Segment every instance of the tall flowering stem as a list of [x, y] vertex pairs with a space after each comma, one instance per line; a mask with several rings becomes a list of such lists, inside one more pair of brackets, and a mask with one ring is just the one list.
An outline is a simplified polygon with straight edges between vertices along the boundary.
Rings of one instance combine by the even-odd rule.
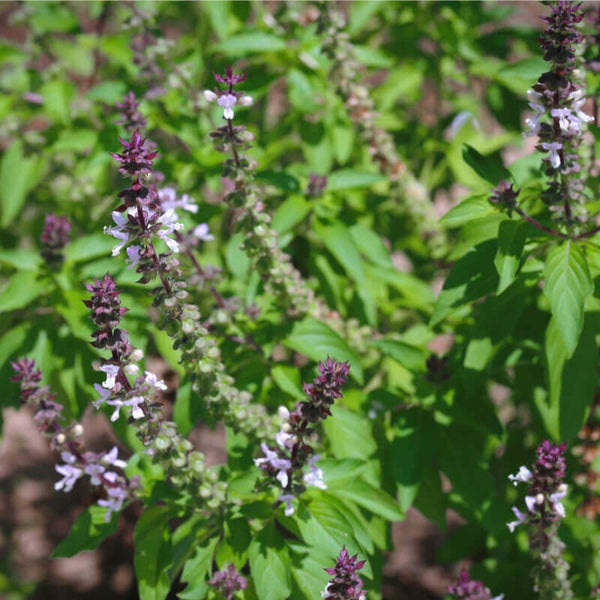
[[[176, 202], [168, 202], [167, 194], [160, 195], [153, 183], [146, 183], [152, 176], [152, 168], [157, 152], [149, 147], [140, 132], [136, 129], [129, 140], [122, 139], [123, 152], [111, 154], [120, 165], [119, 171], [132, 179], [131, 185], [118, 194], [122, 203], [112, 214], [115, 225], [104, 229], [120, 241], [112, 250], [115, 256], [127, 245], [127, 261], [141, 275], [140, 282], [147, 283], [158, 277], [162, 285], [153, 290], [153, 305], [161, 310], [160, 326], [173, 338], [175, 348], [181, 350], [183, 363], [191, 378], [194, 391], [201, 395], [213, 417], [240, 431], [255, 437], [266, 437], [271, 433], [272, 425], [263, 406], [252, 404], [250, 394], [235, 387], [233, 379], [226, 374], [217, 340], [210, 335], [202, 320], [198, 308], [189, 301], [188, 283], [182, 277], [179, 260], [174, 256], [181, 248], [178, 233], [184, 226], [177, 221]], [[160, 254], [154, 245], [160, 240], [166, 247]], [[207, 232], [200, 232], [206, 239]]]
[[98, 504], [106, 509], [105, 520], [110, 521], [113, 513], [121, 510], [124, 503], [133, 499], [139, 484], [137, 479], [128, 480], [122, 471], [126, 463], [118, 458], [118, 450], [116, 446], [107, 452], [97, 453], [84, 451], [82, 442], [83, 428], [79, 423], [66, 424], [63, 412], [63, 406], [55, 401], [55, 396], [46, 385], [39, 385], [43, 374], [35, 366], [35, 361], [25, 358], [11, 363], [14, 371], [13, 381], [20, 384], [22, 402], [33, 408], [34, 418], [41, 432], [50, 438], [52, 448], [59, 452], [63, 463], [56, 466], [56, 470], [62, 477], [54, 486], [56, 490], [71, 491], [77, 481], [85, 475], [89, 476], [91, 485], [103, 488], [106, 497], [98, 500]]
[[481, 581], [472, 579], [466, 569], [462, 569], [456, 582], [448, 588], [448, 593], [453, 595], [454, 598], [468, 600], [503, 600], [504, 595], [502, 594], [493, 598], [489, 589]]
[[375, 105], [369, 93], [369, 87], [359, 81], [361, 65], [357, 59], [353, 44], [345, 30], [345, 17], [334, 2], [319, 2], [319, 30], [322, 35], [323, 52], [333, 61], [330, 71], [330, 79], [335, 86], [337, 94], [341, 97], [357, 132], [366, 144], [373, 161], [381, 173], [387, 176], [392, 185], [392, 190], [397, 201], [405, 197], [403, 209], [414, 220], [415, 224], [426, 236], [433, 252], [441, 252], [444, 241], [444, 234], [437, 225], [438, 218], [425, 188], [408, 169], [406, 165], [397, 152], [393, 138], [387, 130], [376, 125]]
[[320, 373], [312, 383], [304, 383], [304, 390], [307, 395], [307, 400], [298, 403], [292, 412], [281, 406], [280, 413], [284, 423], [275, 438], [277, 448], [273, 449], [263, 442], [261, 448], [265, 456], [255, 459], [255, 464], [269, 475], [277, 480], [283, 489], [283, 493], [279, 497], [279, 501], [285, 502], [285, 515], [291, 515], [294, 511], [292, 500], [304, 491], [307, 484], [326, 490], [322, 471], [316, 464], [319, 458], [311, 444], [311, 438], [317, 424], [331, 415], [330, 409], [335, 400], [342, 397], [342, 388], [347, 381], [350, 365], [346, 362], [339, 362], [328, 357], [324, 363], [320, 362], [318, 366]]
[[566, 514], [561, 501], [567, 494], [567, 486], [563, 481], [566, 470], [564, 454], [566, 447], [565, 443], [557, 445], [546, 440], [537, 449], [537, 460], [531, 470], [522, 465], [517, 474], [508, 477], [515, 484], [526, 483], [530, 486], [525, 499], [526, 511], [522, 512], [518, 507], [512, 507], [517, 520], [507, 524], [511, 531], [524, 522], [529, 527], [529, 544], [535, 563], [532, 573], [534, 581], [534, 588], [541, 600], [566, 600], [574, 597], [568, 577], [569, 564], [562, 557], [565, 545], [558, 536], [558, 528], [561, 520]]
[[366, 593], [363, 589], [363, 582], [357, 573], [365, 564], [365, 560], [357, 560], [358, 556], [357, 554], [350, 556], [344, 545], [333, 568], [323, 568], [331, 578], [321, 595], [324, 600], [366, 600]]
[[576, 71], [578, 64], [578, 50], [583, 38], [577, 27], [583, 18], [580, 3], [564, 0], [548, 2], [551, 14], [545, 17], [546, 29], [539, 39], [544, 58], [549, 64], [549, 70], [542, 74], [528, 94], [530, 101], [529, 105], [536, 113], [526, 121], [529, 129], [526, 135], [536, 135], [538, 139], [537, 149], [543, 153], [549, 182], [541, 197], [552, 212], [555, 220], [572, 233], [577, 233], [576, 227], [587, 221], [587, 213], [583, 205], [586, 199], [584, 193], [584, 181], [580, 178], [581, 166], [577, 150], [582, 140], [584, 125], [594, 119], [582, 111], [585, 100], [585, 91]]
[[182, 493], [190, 494], [200, 508], [216, 509], [225, 502], [226, 485], [219, 481], [216, 472], [206, 467], [204, 454], [194, 451], [191, 442], [180, 435], [175, 424], [163, 420], [161, 408], [155, 397], [155, 390], [166, 390], [165, 384], [149, 371], [132, 379], [140, 370], [137, 364], [143, 357], [143, 353], [131, 346], [127, 332], [119, 327], [121, 319], [128, 309], [121, 306], [120, 293], [113, 279], [107, 273], [102, 280], [96, 280], [86, 288], [93, 294], [89, 300], [84, 301], [97, 328], [93, 335], [92, 346], [110, 353], [100, 360], [99, 370], [105, 374], [105, 382], [94, 386], [100, 397], [94, 402], [96, 409], [105, 404], [113, 408], [112, 421], [119, 419], [123, 406], [129, 411], [129, 422], [135, 425], [139, 437], [157, 463], [161, 464], [170, 482]]
[[208, 101], [215, 102], [223, 108], [224, 125], [211, 132], [215, 147], [218, 151], [232, 155], [224, 162], [223, 175], [227, 188], [225, 199], [231, 208], [238, 209], [240, 215], [237, 225], [244, 234], [243, 248], [250, 258], [263, 279], [267, 290], [281, 307], [297, 314], [307, 314], [315, 303], [313, 293], [305, 284], [300, 274], [292, 264], [289, 256], [277, 246], [277, 233], [270, 227], [271, 217], [264, 210], [264, 205], [259, 199], [253, 180], [256, 162], [242, 153], [249, 148], [254, 136], [243, 126], [233, 124], [235, 106], [251, 106], [253, 98], [233, 89], [247, 78], [245, 74], [236, 74], [229, 65], [224, 75], [214, 75], [217, 82], [226, 85], [225, 89], [205, 90], [204, 95]]

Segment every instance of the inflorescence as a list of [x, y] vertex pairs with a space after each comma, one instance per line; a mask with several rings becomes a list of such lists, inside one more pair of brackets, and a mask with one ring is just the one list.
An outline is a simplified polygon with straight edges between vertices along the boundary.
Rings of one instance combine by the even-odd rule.
[[[350, 366], [348, 362], [339, 362], [328, 357], [325, 363], [320, 362], [318, 366], [320, 373], [312, 383], [304, 383], [304, 390], [307, 395], [307, 400], [298, 403], [291, 412], [284, 407], [280, 407], [280, 415], [284, 421], [282, 427], [275, 437], [276, 449], [271, 449], [265, 442], [260, 445], [265, 456], [255, 459], [255, 464], [269, 475], [277, 480], [283, 489], [283, 493], [279, 497], [279, 501], [285, 502], [285, 514], [289, 516], [294, 512], [292, 502], [296, 496], [302, 493], [308, 484], [322, 489], [326, 489], [322, 471], [316, 464], [319, 458], [310, 443], [310, 437], [317, 423], [331, 415], [331, 407], [335, 400], [342, 397], [342, 387], [346, 383]], [[304, 467], [308, 467], [308, 472], [304, 472]]]
[[531, 470], [522, 465], [516, 475], [509, 475], [509, 479], [515, 484], [526, 482], [529, 486], [528, 494], [524, 497], [527, 510], [523, 512], [515, 506], [512, 510], [518, 519], [507, 524], [511, 532], [522, 523], [528, 524], [530, 549], [536, 563], [533, 570], [535, 589], [539, 593], [542, 600], [551, 599], [561, 600], [573, 597], [568, 576], [569, 564], [561, 557], [565, 546], [558, 536], [558, 527], [561, 519], [565, 517], [565, 510], [561, 500], [566, 497], [568, 488], [563, 481], [566, 470], [564, 454], [566, 447], [565, 443], [557, 445], [546, 440], [537, 448], [537, 460]]
[[456, 583], [448, 587], [448, 593], [452, 594], [456, 599], [471, 600], [503, 600], [504, 596], [503, 593], [493, 598], [489, 589], [484, 585], [482, 581], [472, 579], [466, 569], [462, 569], [456, 582]]
[[357, 560], [358, 554], [350, 556], [344, 545], [337, 559], [335, 567], [324, 569], [331, 577], [322, 594], [323, 600], [365, 600], [367, 594], [363, 588], [363, 582], [357, 573], [365, 564], [365, 560]]

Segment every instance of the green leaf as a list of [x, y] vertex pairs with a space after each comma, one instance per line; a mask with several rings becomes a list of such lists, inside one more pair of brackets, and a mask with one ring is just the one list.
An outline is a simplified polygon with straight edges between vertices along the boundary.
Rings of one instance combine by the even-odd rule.
[[356, 246], [365, 257], [374, 264], [386, 268], [394, 268], [390, 253], [383, 243], [380, 237], [371, 229], [361, 224], [356, 224], [348, 229]]
[[70, 262], [84, 262], [94, 258], [103, 257], [110, 257], [112, 248], [115, 244], [115, 239], [104, 234], [91, 234], [80, 237], [71, 242], [65, 249], [65, 257]]
[[431, 321], [431, 326], [438, 324], [448, 315], [457, 309], [492, 292], [497, 288], [498, 276], [493, 266], [493, 260], [497, 250], [496, 240], [488, 240], [470, 251], [455, 264], [446, 281], [438, 298]]
[[169, 592], [171, 584], [168, 573], [172, 560], [172, 540], [168, 521], [169, 515], [165, 508], [160, 506], [154, 506], [143, 513], [136, 526], [134, 535], [135, 549], [134, 562], [140, 600], [164, 600]]
[[68, 558], [74, 556], [82, 551], [96, 549], [101, 542], [116, 531], [119, 519], [119, 513], [113, 513], [112, 518], [107, 522], [105, 519], [106, 509], [97, 505], [92, 505], [79, 515], [73, 524], [67, 536], [57, 547], [53, 552], [51, 558]]
[[464, 161], [482, 178], [493, 186], [497, 185], [501, 179], [511, 180], [511, 173], [504, 167], [500, 154], [496, 153], [488, 155], [483, 155], [470, 145], [464, 143], [462, 154]]
[[500, 223], [498, 233], [498, 249], [494, 263], [499, 276], [499, 282], [497, 292], [499, 294], [503, 291], [513, 282], [518, 270], [527, 235], [525, 224], [517, 221], [504, 221]]
[[263, 54], [266, 52], [280, 52], [286, 49], [285, 41], [276, 35], [257, 31], [253, 32], [239, 34], [229, 37], [224, 41], [216, 45], [213, 50], [220, 52], [227, 56], [241, 56], [247, 54], [258, 53]]
[[0, 264], [7, 265], [18, 270], [29, 270], [36, 271], [42, 262], [42, 258], [38, 251], [18, 248], [20, 249], [0, 250]]
[[583, 324], [585, 298], [593, 293], [593, 283], [585, 256], [573, 241], [567, 240], [551, 252], [547, 258], [544, 270], [545, 283], [544, 292], [550, 302], [551, 311], [565, 344], [568, 356], [572, 355], [575, 350]]
[[337, 191], [355, 188], [370, 187], [387, 179], [383, 175], [376, 173], [351, 169], [343, 169], [331, 173], [327, 178], [327, 182], [326, 191]]
[[375, 453], [377, 445], [372, 435], [370, 426], [361, 415], [335, 404], [332, 408], [332, 416], [323, 422], [323, 428], [331, 447], [332, 452], [336, 458], [348, 458], [367, 459]]
[[535, 56], [526, 58], [504, 66], [495, 73], [493, 77], [517, 95], [523, 95], [524, 91], [533, 85], [538, 78], [540, 73], [544, 72], [546, 68], [546, 64], [541, 56]]
[[290, 589], [290, 568], [291, 564], [288, 551], [283, 538], [276, 528], [274, 522], [271, 522], [253, 538], [249, 548], [249, 558], [251, 574], [259, 600], [285, 600], [289, 597]]
[[19, 271], [10, 278], [7, 285], [2, 290], [0, 294], [0, 313], [11, 311], [23, 308], [48, 290], [48, 286], [47, 282], [39, 281], [35, 272], [31, 271]]
[[348, 276], [352, 278], [360, 286], [364, 286], [365, 280], [362, 259], [349, 231], [342, 223], [336, 223], [330, 226], [316, 225], [315, 232], [329, 251], [344, 268]]
[[19, 139], [11, 145], [4, 155], [0, 164], [0, 188], [2, 192], [0, 197], [1, 209], [1, 226], [7, 228], [21, 211], [28, 192], [37, 184], [40, 174], [38, 160], [34, 157], [25, 158], [23, 144]]
[[301, 196], [297, 195], [292, 195], [280, 205], [274, 214], [272, 224], [273, 228], [281, 234], [285, 233], [291, 230], [305, 219], [311, 209], [311, 204]]
[[398, 340], [380, 340], [372, 340], [369, 345], [378, 348], [387, 356], [392, 358], [411, 371], [425, 371], [425, 364], [428, 354], [422, 349]]
[[[267, 182], [287, 192], [296, 192], [300, 191], [300, 186], [298, 180], [292, 175], [284, 171], [264, 170], [256, 173], [256, 178]], [[306, 202], [303, 197], [297, 196], [294, 198], [303, 200]]]
[[358, 505], [376, 515], [380, 516], [389, 521], [398, 521], [404, 518], [403, 512], [393, 498], [379, 487], [358, 478], [350, 481], [342, 488], [335, 491], [335, 495], [343, 499], [352, 501]]
[[547, 429], [555, 439], [568, 442], [574, 439], [586, 420], [598, 382], [597, 366], [598, 362], [598, 348], [595, 341], [595, 333], [593, 327], [586, 322], [575, 351], [570, 358], [556, 319], [553, 316], [547, 329], [545, 345], [550, 394], [550, 409], [544, 416]]
[[298, 69], [291, 68], [288, 72], [287, 76], [288, 90], [288, 96], [292, 106], [302, 113], [309, 113], [314, 111], [318, 107], [315, 100], [316, 95], [314, 90], [308, 77]]
[[291, 366], [278, 364], [271, 369], [271, 376], [278, 387], [283, 391], [294, 398], [302, 401], [306, 399], [306, 395], [302, 392], [302, 384], [299, 372], [298, 370]]
[[307, 356], [315, 361], [323, 361], [329, 356], [339, 361], [350, 361], [350, 374], [361, 386], [363, 382], [363, 371], [358, 356], [342, 338], [327, 325], [313, 319], [308, 318], [295, 324], [291, 334], [282, 342], [288, 347]]
[[196, 544], [192, 555], [185, 563], [181, 576], [181, 582], [188, 585], [183, 591], [178, 593], [178, 598], [182, 600], [195, 600], [206, 597], [208, 590], [207, 578], [211, 571], [215, 547], [219, 539], [217, 535]]

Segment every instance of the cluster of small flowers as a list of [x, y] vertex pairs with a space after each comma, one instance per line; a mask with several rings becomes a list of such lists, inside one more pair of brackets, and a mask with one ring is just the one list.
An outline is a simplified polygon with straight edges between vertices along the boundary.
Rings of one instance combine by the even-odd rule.
[[264, 205], [258, 198], [252, 179], [257, 163], [240, 152], [249, 148], [254, 136], [243, 126], [233, 126], [233, 107], [237, 105], [246, 106], [252, 104], [252, 98], [234, 90], [234, 86], [246, 80], [246, 74], [236, 74], [229, 65], [224, 76], [214, 75], [217, 82], [227, 84], [227, 90], [204, 91], [205, 98], [211, 101], [216, 101], [224, 110], [223, 114], [226, 124], [219, 127], [210, 134], [217, 150], [227, 154], [231, 152], [232, 156], [225, 161], [223, 168], [223, 180], [227, 191], [225, 199], [232, 208], [241, 209], [237, 225], [244, 234], [244, 241], [242, 246], [265, 281], [266, 289], [282, 307], [299, 314], [306, 314], [314, 304], [313, 292], [305, 285], [299, 272], [294, 268], [288, 255], [279, 249], [277, 242], [277, 233], [270, 226], [271, 217], [264, 210]]
[[425, 188], [407, 169], [406, 165], [398, 155], [393, 138], [385, 129], [376, 125], [376, 114], [374, 110], [374, 102], [370, 96], [368, 87], [359, 82], [360, 63], [356, 58], [354, 48], [348, 34], [344, 31], [345, 18], [341, 11], [332, 2], [323, 2], [319, 15], [319, 31], [322, 35], [322, 48], [326, 55], [333, 60], [330, 75], [361, 138], [365, 141], [373, 160], [378, 166], [380, 172], [386, 175], [395, 185], [393, 190], [398, 198], [405, 197], [412, 199], [410, 203], [406, 203], [403, 207], [415, 222], [416, 226], [422, 228], [428, 239], [433, 252], [441, 252], [444, 239], [440, 229], [437, 225], [438, 218]]
[[40, 370], [35, 368], [35, 361], [25, 358], [11, 364], [15, 373], [11, 380], [20, 383], [22, 401], [34, 409], [34, 419], [38, 424], [40, 431], [51, 437], [51, 446], [60, 453], [63, 463], [56, 466], [56, 470], [63, 478], [54, 484], [56, 490], [71, 491], [77, 480], [85, 475], [89, 476], [91, 485], [103, 487], [106, 497], [98, 500], [98, 504], [107, 509], [104, 517], [107, 522], [112, 518], [113, 512], [119, 512], [126, 501], [132, 499], [139, 484], [137, 479], [128, 480], [125, 475], [109, 468], [123, 470], [127, 464], [118, 458], [118, 450], [116, 446], [106, 453], [82, 452], [82, 443], [83, 427], [78, 422], [65, 426], [62, 414], [63, 406], [54, 401], [55, 395], [51, 394], [48, 386], [40, 386], [42, 374]]
[[547, 28], [539, 40], [544, 53], [544, 59], [550, 63], [550, 70], [542, 74], [532, 89], [528, 91], [529, 105], [536, 113], [526, 121], [529, 130], [524, 135], [536, 135], [538, 139], [537, 149], [545, 154], [546, 171], [551, 181], [541, 196], [554, 214], [555, 219], [569, 227], [586, 220], [586, 212], [582, 205], [585, 200], [583, 181], [577, 176], [581, 169], [577, 149], [582, 140], [583, 124], [593, 121], [593, 117], [583, 112], [582, 108], [586, 101], [582, 85], [576, 76], [577, 56], [577, 47], [583, 39], [576, 26], [582, 21], [581, 3], [564, 0], [549, 3], [551, 14], [544, 18]]
[[564, 443], [557, 445], [546, 440], [537, 449], [537, 459], [531, 470], [525, 466], [521, 466], [517, 474], [508, 476], [515, 486], [519, 483], [530, 484], [525, 500], [527, 511], [523, 512], [516, 507], [512, 509], [518, 520], [507, 523], [511, 533], [519, 524], [526, 523], [529, 527], [529, 546], [536, 562], [533, 572], [535, 588], [540, 594], [540, 598], [553, 598], [560, 600], [573, 597], [567, 575], [569, 567], [562, 555], [565, 546], [558, 536], [557, 530], [560, 520], [566, 515], [561, 500], [567, 496], [567, 486], [563, 481], [566, 470], [564, 454], [566, 447]]
[[366, 592], [363, 588], [363, 582], [357, 573], [365, 564], [365, 560], [357, 561], [357, 554], [350, 556], [344, 545], [337, 559], [335, 567], [323, 569], [332, 577], [321, 594], [323, 600], [366, 600]]
[[456, 583], [448, 587], [448, 593], [452, 594], [456, 599], [473, 600], [501, 600], [505, 597], [503, 593], [493, 598], [489, 589], [484, 586], [483, 582], [476, 580], [472, 580], [467, 570], [462, 568]]
[[229, 564], [220, 571], [214, 574], [212, 578], [208, 582], [209, 585], [222, 594], [225, 600], [233, 600], [235, 592], [246, 588], [248, 584], [247, 579], [239, 573], [233, 564]]
[[218, 480], [218, 474], [213, 470], [207, 468], [204, 455], [193, 450], [192, 444], [178, 433], [176, 425], [162, 420], [161, 404], [155, 401], [156, 390], [167, 390], [164, 382], [148, 371], [131, 382], [128, 376], [139, 373], [139, 367], [135, 363], [143, 358], [143, 353], [130, 344], [127, 332], [119, 327], [120, 320], [127, 310], [120, 302], [120, 293], [113, 279], [108, 274], [86, 287], [92, 294], [91, 299], [83, 302], [90, 310], [97, 329], [93, 334], [92, 346], [110, 352], [110, 358], [102, 359], [99, 369], [107, 376], [102, 384], [94, 384], [100, 396], [93, 404], [97, 408], [104, 404], [114, 407], [111, 420], [117, 420], [122, 406], [130, 407], [130, 422], [135, 424], [139, 438], [148, 447], [148, 451], [163, 467], [168, 478], [181, 492], [190, 494], [209, 509], [215, 509], [225, 501], [226, 485]]
[[104, 404], [114, 407], [110, 421], [116, 421], [120, 415], [120, 409], [125, 406], [130, 408], [130, 417], [134, 420], [156, 418], [155, 414], [160, 406], [152, 402], [153, 390], [167, 390], [166, 385], [153, 374], [147, 371], [142, 375], [136, 378], [132, 385], [127, 375], [135, 375], [140, 371], [137, 362], [143, 358], [142, 350], [132, 348], [126, 331], [118, 327], [121, 318], [127, 310], [121, 303], [115, 282], [108, 273], [100, 280], [94, 280], [94, 284], [86, 284], [86, 288], [92, 293], [92, 298], [83, 302], [91, 311], [91, 317], [98, 328], [92, 335], [94, 339], [91, 344], [97, 348], [110, 351], [111, 355], [110, 359], [101, 359], [99, 370], [105, 374], [105, 381], [101, 384], [95, 384], [95, 388], [100, 397], [92, 403], [97, 409]]
[[[113, 250], [113, 256], [119, 254], [122, 248], [127, 245], [128, 260], [142, 276], [139, 282], [148, 283], [156, 276], [160, 277], [166, 291], [171, 293], [171, 288], [165, 276], [179, 264], [170, 253], [157, 253], [154, 247], [153, 238], [160, 238], [171, 252], [179, 252], [179, 244], [172, 235], [183, 228], [173, 208], [164, 209], [161, 205], [158, 192], [154, 184], [145, 185], [144, 177], [152, 172], [153, 161], [158, 152], [148, 149], [145, 140], [137, 129], [133, 133], [129, 142], [121, 137], [123, 153], [110, 153], [120, 164], [119, 172], [132, 178], [131, 186], [118, 193], [122, 203], [112, 214], [115, 225], [111, 227], [105, 227], [105, 232], [120, 240]], [[140, 244], [129, 245], [138, 240]]]
[[[326, 489], [322, 471], [316, 464], [320, 457], [309, 444], [309, 438], [318, 422], [327, 418], [331, 413], [330, 408], [335, 400], [342, 397], [342, 387], [346, 383], [350, 367], [348, 362], [338, 362], [328, 357], [325, 363], [320, 362], [318, 366], [320, 373], [312, 383], [304, 383], [304, 390], [308, 397], [306, 401], [299, 402], [293, 411], [288, 411], [285, 407], [281, 407], [279, 412], [284, 424], [275, 437], [277, 447], [274, 451], [263, 441], [261, 448], [265, 456], [253, 460], [257, 466], [279, 482], [284, 492], [278, 500], [285, 503], [285, 515], [289, 516], [294, 513], [292, 500], [305, 489], [305, 485], [311, 485], [322, 489]], [[308, 472], [303, 472], [306, 465]]]
[[48, 214], [45, 219], [44, 226], [40, 237], [41, 247], [41, 255], [50, 267], [58, 267], [63, 261], [64, 257], [62, 251], [69, 242], [69, 234], [71, 229], [71, 225], [67, 217]]

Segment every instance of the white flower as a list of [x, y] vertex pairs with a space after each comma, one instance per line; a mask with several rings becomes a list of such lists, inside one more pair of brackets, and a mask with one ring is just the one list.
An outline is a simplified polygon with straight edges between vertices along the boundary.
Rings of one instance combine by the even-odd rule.
[[217, 101], [218, 105], [224, 108], [223, 118], [229, 120], [233, 119], [234, 115], [233, 108], [237, 102], [237, 96], [233, 94], [227, 94], [227, 93], [220, 96]]
[[105, 389], [113, 389], [116, 384], [116, 378], [119, 371], [119, 367], [115, 365], [108, 364], [100, 366], [100, 370], [106, 374], [106, 378], [102, 385]]
[[284, 494], [279, 497], [279, 501], [285, 502], [285, 508], [284, 512], [285, 516], [290, 516], [294, 513], [294, 509], [292, 505], [292, 501], [294, 500], [294, 496], [291, 494]]
[[119, 418], [120, 414], [120, 409], [124, 404], [123, 400], [116, 398], [112, 398], [114, 399], [107, 400], [106, 403], [111, 406], [115, 407], [110, 419], [113, 422]]
[[309, 473], [305, 474], [303, 480], [307, 485], [311, 485], [320, 489], [327, 489], [327, 485], [324, 481], [324, 473], [315, 463], [320, 459], [320, 455], [316, 454], [318, 455], [313, 456], [308, 459]]
[[253, 98], [250, 96], [246, 95], [239, 98], [238, 103], [242, 106], [252, 106], [254, 102]]
[[216, 101], [218, 97], [216, 93], [210, 90], [205, 90], [204, 89], [203, 94], [206, 100], [210, 102]]
[[562, 518], [564, 518], [566, 513], [564, 507], [560, 501], [567, 495], [568, 487], [566, 484], [561, 484], [557, 492], [550, 495], [550, 499], [553, 510]]
[[507, 525], [511, 533], [514, 531], [515, 527], [522, 523], [526, 520], [526, 516], [524, 512], [523, 514], [518, 508], [514, 507], [512, 507], [513, 512], [517, 518], [517, 519], [518, 520], [507, 523]]
[[158, 380], [158, 376], [153, 373], [145, 370], [145, 382], [149, 385], [158, 389], [165, 391], [167, 390], [167, 387], [163, 380]]
[[521, 466], [517, 474], [515, 475], [508, 475], [509, 480], [511, 480], [516, 487], [518, 482], [527, 482], [531, 480], [533, 476], [532, 472], [525, 466]]
[[144, 412], [142, 408], [141, 408], [145, 401], [142, 396], [135, 396], [122, 403], [132, 407], [132, 417], [137, 420], [144, 417]]
[[563, 147], [560, 142], [552, 142], [548, 143], [543, 141], [541, 145], [544, 150], [551, 152], [550, 153], [549, 161], [553, 168], [557, 169], [561, 166], [561, 161], [560, 157], [558, 153]]
[[535, 496], [526, 496], [525, 499], [525, 503], [529, 511], [533, 513], [535, 512], [536, 505], [538, 505], [538, 498]]

